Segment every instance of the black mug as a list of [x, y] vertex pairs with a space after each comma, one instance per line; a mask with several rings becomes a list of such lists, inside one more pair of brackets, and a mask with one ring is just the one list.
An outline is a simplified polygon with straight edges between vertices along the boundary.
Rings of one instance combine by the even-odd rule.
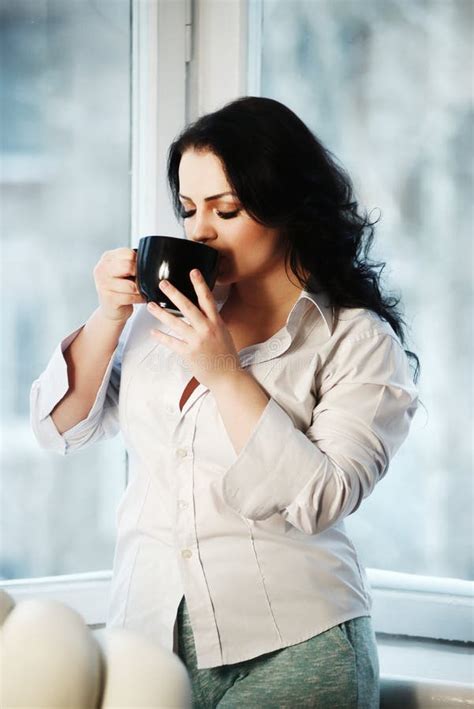
[[138, 248], [133, 250], [137, 253], [137, 270], [136, 283], [141, 295], [145, 297], [147, 302], [153, 301], [178, 316], [184, 315], [159, 287], [160, 280], [166, 279], [194, 304], [199, 307], [198, 298], [189, 274], [192, 269], [198, 268], [211, 291], [214, 287], [219, 267], [219, 252], [209, 246], [182, 238], [160, 235], [153, 235], [140, 238]]

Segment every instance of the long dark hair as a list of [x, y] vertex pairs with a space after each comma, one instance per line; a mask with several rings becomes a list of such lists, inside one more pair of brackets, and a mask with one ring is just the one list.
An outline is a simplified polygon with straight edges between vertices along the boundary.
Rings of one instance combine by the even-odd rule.
[[[179, 198], [179, 166], [182, 154], [189, 149], [208, 150], [220, 158], [227, 178], [247, 213], [260, 224], [279, 229], [286, 241], [285, 266], [288, 274], [288, 265], [302, 287], [312, 291], [323, 290], [327, 292], [336, 311], [343, 308], [369, 308], [390, 324], [401, 343], [405, 345], [405, 323], [398, 308], [401, 298], [382, 293], [380, 281], [385, 262], [372, 262], [368, 257], [374, 237], [374, 226], [381, 217], [371, 222], [367, 214], [361, 215], [353, 193], [352, 180], [344, 169], [296, 114], [277, 100], [260, 97], [243, 97], [227, 104], [219, 110], [203, 116], [185, 128], [170, 147], [168, 155], [168, 179], [175, 211], [179, 218], [183, 210]], [[415, 363], [414, 380], [418, 379], [420, 364], [415, 352], [404, 350]]]

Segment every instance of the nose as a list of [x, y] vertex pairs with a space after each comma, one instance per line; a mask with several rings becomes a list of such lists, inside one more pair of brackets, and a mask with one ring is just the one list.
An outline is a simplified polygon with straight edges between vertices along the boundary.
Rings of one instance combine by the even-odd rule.
[[189, 232], [188, 237], [197, 242], [206, 244], [206, 243], [214, 241], [217, 237], [216, 231], [209, 218], [204, 213], [196, 211], [194, 217], [189, 224], [190, 231]]

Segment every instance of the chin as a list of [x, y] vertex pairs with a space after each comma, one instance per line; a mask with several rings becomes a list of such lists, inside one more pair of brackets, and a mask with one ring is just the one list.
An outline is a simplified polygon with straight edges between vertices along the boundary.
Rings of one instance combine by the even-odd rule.
[[215, 285], [223, 286], [227, 286], [235, 283], [239, 279], [236, 276], [235, 271], [228, 262], [219, 267], [218, 273], [216, 278]]
[[232, 281], [228, 280], [230, 279], [225, 275], [219, 272], [216, 278], [215, 285], [227, 285], [234, 281]]

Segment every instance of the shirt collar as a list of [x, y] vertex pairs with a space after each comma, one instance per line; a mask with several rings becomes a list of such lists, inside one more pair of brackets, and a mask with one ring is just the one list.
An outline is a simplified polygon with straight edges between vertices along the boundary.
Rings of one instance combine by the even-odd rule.
[[[288, 328], [308, 302], [313, 304], [317, 310], [323, 321], [330, 337], [333, 333], [334, 321], [334, 312], [328, 294], [324, 291], [317, 292], [306, 289], [302, 289], [298, 298], [291, 310], [287, 319], [286, 325]], [[216, 285], [212, 291], [219, 310], [220, 311], [227, 299], [230, 291], [230, 284], [226, 285]]]
[[296, 306], [302, 301], [310, 301], [316, 308], [322, 318], [327, 330], [329, 336], [332, 336], [334, 325], [334, 311], [328, 295], [326, 291], [315, 292], [304, 288], [301, 292], [299, 297], [288, 317], [288, 323]]

